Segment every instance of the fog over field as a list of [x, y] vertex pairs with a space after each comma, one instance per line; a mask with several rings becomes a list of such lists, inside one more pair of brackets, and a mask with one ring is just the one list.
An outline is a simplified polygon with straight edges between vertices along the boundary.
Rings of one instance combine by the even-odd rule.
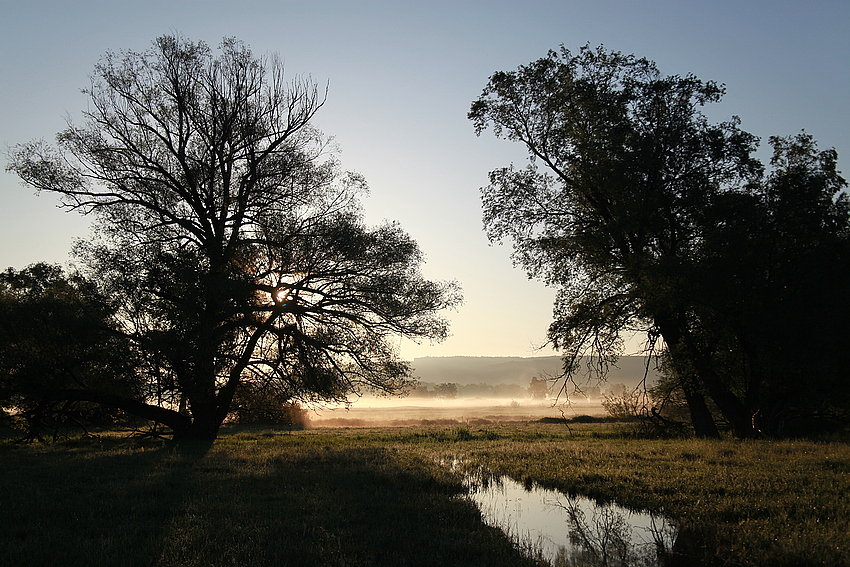
[[[524, 357], [489, 357], [454, 356], [450, 357], [429, 357], [415, 358], [412, 363], [415, 376], [422, 382], [469, 384], [480, 383], [494, 384], [505, 383], [515, 383], [527, 386], [533, 377], [546, 378], [559, 376], [562, 372], [562, 359], [558, 356]], [[622, 383], [634, 387], [643, 380], [646, 370], [647, 358], [642, 356], [622, 356], [615, 365], [610, 366], [607, 378], [607, 383]], [[594, 382], [595, 378], [588, 375], [586, 371], [579, 371], [575, 380], [582, 384], [589, 379]], [[650, 363], [648, 382], [654, 381], [658, 375], [654, 365]], [[585, 358], [583, 366], [587, 363]]]
[[309, 413], [310, 424], [315, 427], [380, 426], [446, 424], [454, 423], [472, 425], [496, 422], [525, 422], [545, 418], [569, 418], [581, 415], [600, 416], [606, 414], [599, 398], [568, 401], [520, 399], [514, 400], [499, 398], [460, 398], [451, 400], [430, 398], [363, 398], [346, 407], [341, 405], [315, 408]]
[[[645, 357], [629, 356], [621, 358], [617, 365], [610, 367], [607, 379], [601, 383], [593, 376], [580, 372], [575, 379], [583, 388], [585, 395], [559, 396], [562, 362], [560, 356], [540, 357], [427, 357], [415, 359], [412, 364], [419, 384], [403, 397], [365, 395], [348, 405], [327, 405], [313, 409], [309, 417], [314, 426], [361, 426], [418, 424], [432, 422], [482, 423], [500, 421], [529, 421], [546, 417], [555, 418], [582, 415], [605, 415], [601, 402], [605, 393], [621, 389], [638, 387], [644, 378], [647, 361]], [[533, 396], [532, 381], [545, 380], [549, 390], [544, 394], [539, 391]], [[646, 381], [650, 384], [658, 377], [653, 365]]]

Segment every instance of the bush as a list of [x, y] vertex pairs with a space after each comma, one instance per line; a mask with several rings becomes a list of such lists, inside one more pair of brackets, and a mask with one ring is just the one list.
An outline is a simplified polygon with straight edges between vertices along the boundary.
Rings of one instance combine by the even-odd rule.
[[611, 417], [617, 418], [623, 420], [632, 420], [647, 414], [647, 406], [651, 404], [651, 400], [646, 392], [636, 389], [631, 390], [623, 386], [622, 388], [612, 391], [603, 395], [602, 406]]
[[263, 388], [254, 384], [242, 383], [237, 391], [228, 419], [229, 423], [272, 425], [285, 425], [292, 428], [303, 429], [309, 426], [310, 422], [308, 412], [297, 403], [269, 388]]

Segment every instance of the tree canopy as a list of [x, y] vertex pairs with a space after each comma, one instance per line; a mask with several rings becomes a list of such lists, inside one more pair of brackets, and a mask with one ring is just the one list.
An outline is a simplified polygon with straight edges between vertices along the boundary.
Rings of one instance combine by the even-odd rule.
[[63, 399], [55, 395], [66, 389], [95, 388], [105, 396], [114, 395], [135, 398], [139, 395], [134, 351], [115, 327], [113, 320], [114, 308], [93, 284], [78, 274], [67, 275], [60, 266], [38, 263], [19, 271], [10, 268], [0, 274], [0, 408], [14, 409], [16, 418], [24, 418], [29, 424], [26, 439], [40, 438], [44, 429], [51, 427], [56, 431], [59, 426], [87, 422], [111, 422], [115, 416], [106, 409], [72, 399]]
[[[243, 42], [225, 38], [216, 54], [208, 45], [173, 35], [158, 38], [147, 52], [108, 53], [95, 68], [84, 125], [70, 125], [57, 135], [57, 147], [35, 142], [14, 147], [9, 168], [35, 189], [57, 193], [67, 208], [97, 215], [97, 237], [76, 247], [89, 275], [111, 297], [120, 298], [114, 321], [146, 358], [139, 370], [155, 394], [135, 400], [134, 412], [169, 426], [178, 438], [214, 439], [241, 382], [272, 389], [290, 399], [342, 400], [363, 386], [393, 393], [408, 384], [409, 366], [398, 358], [393, 339], [399, 335], [418, 340], [439, 340], [447, 336], [447, 322], [438, 312], [461, 301], [456, 284], [426, 281], [418, 270], [424, 257], [414, 241], [396, 224], [365, 227], [358, 198], [368, 189], [362, 176], [342, 170], [328, 140], [310, 124], [326, 95], [309, 79], [285, 80], [282, 63], [275, 57], [256, 57]], [[75, 395], [97, 397], [81, 388]]]
[[[650, 60], [585, 46], [575, 55], [565, 48], [511, 72], [495, 72], [468, 114], [478, 134], [491, 127], [496, 136], [525, 144], [531, 157], [525, 168], [510, 166], [490, 172], [490, 184], [483, 189], [484, 224], [491, 241], [512, 240], [516, 264], [558, 289], [549, 340], [565, 353], [565, 372], [573, 372], [581, 354], [592, 354], [602, 370], [621, 353], [623, 332], [645, 332], [650, 348], [661, 338], [678, 386], [683, 390], [698, 435], [718, 435], [710, 405], [716, 406], [738, 436], [749, 436], [760, 429], [754, 418], [768, 405], [762, 393], [781, 382], [754, 361], [771, 359], [775, 367], [793, 361], [798, 376], [807, 373], [805, 356], [788, 357], [800, 344], [788, 336], [757, 342], [754, 330], [784, 317], [782, 329], [805, 329], [810, 343], [820, 345], [818, 321], [830, 308], [799, 293], [781, 308], [763, 287], [776, 284], [765, 272], [771, 262], [784, 262], [791, 271], [807, 273], [822, 284], [829, 280], [843, 311], [847, 306], [847, 284], [838, 274], [847, 273], [848, 222], [844, 180], [837, 174], [835, 151], [818, 152], [809, 136], [771, 139], [776, 150], [770, 175], [754, 156], [758, 139], [740, 129], [738, 118], [712, 125], [700, 108], [722, 99], [723, 86], [691, 76], [663, 76]], [[819, 249], [821, 267], [806, 262], [813, 248]], [[777, 224], [784, 215], [801, 215], [800, 222]], [[791, 304], [799, 318], [787, 317]]]

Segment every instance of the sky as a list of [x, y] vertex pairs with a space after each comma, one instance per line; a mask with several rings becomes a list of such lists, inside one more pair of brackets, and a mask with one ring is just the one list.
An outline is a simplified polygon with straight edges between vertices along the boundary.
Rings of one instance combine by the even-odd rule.
[[[343, 167], [365, 175], [371, 190], [364, 202], [367, 223], [395, 220], [418, 242], [427, 259], [422, 271], [428, 279], [458, 281], [466, 299], [457, 310], [446, 313], [452, 324], [452, 335], [440, 344], [400, 342], [401, 356], [536, 356], [554, 354], [543, 347], [555, 292], [512, 266], [509, 245], [491, 245], [482, 230], [480, 192], [490, 170], [527, 160], [524, 148], [485, 132], [478, 138], [466, 114], [492, 74], [534, 61], [562, 44], [574, 51], [586, 43], [653, 59], [664, 74], [691, 74], [727, 85], [725, 101], [705, 110], [713, 122], [739, 115], [744, 129], [762, 138], [808, 131], [823, 148], [836, 147], [841, 168], [850, 157], [850, 1], [653, 0], [469, 1], [248, 0], [88, 1], [0, 0], [0, 144], [5, 148], [35, 139], [53, 140], [69, 118], [78, 122], [88, 102], [82, 93], [99, 58], [109, 50], [146, 50], [155, 37], [174, 32], [215, 46], [224, 37], [236, 36], [259, 54], [278, 53], [291, 76], [306, 75], [328, 88], [328, 98], [314, 124], [337, 142]], [[88, 236], [90, 219], [58, 209], [54, 197], [23, 187], [15, 176], [0, 172], [0, 268], [22, 268], [39, 260], [67, 264], [73, 240]]]

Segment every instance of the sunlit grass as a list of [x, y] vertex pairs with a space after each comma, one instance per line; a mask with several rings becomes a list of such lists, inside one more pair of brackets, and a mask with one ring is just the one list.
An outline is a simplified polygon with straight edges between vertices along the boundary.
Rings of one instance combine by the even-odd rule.
[[806, 441], [771, 441], [645, 440], [616, 438], [590, 428], [567, 435], [550, 427], [542, 429], [532, 427], [467, 433], [473, 438], [447, 449], [469, 466], [478, 466], [568, 493], [577, 493], [638, 509], [666, 513], [686, 528], [699, 535], [699, 544], [709, 559], [719, 564], [770, 565], [850, 565], [850, 446], [845, 443], [817, 443]]
[[182, 565], [531, 565], [501, 533], [482, 524], [476, 508], [459, 497], [462, 491], [459, 476], [438, 463], [452, 457], [525, 481], [669, 515], [700, 536], [699, 546], [720, 565], [850, 565], [850, 445], [801, 441], [757, 441], [645, 440], [622, 437], [613, 424], [542, 425], [537, 423], [483, 426], [327, 429], [293, 432], [266, 430], [227, 431], [208, 451], [177, 451], [160, 442], [141, 443], [113, 437], [38, 445], [1, 445], [0, 454], [4, 510], [0, 524], [0, 565]]

